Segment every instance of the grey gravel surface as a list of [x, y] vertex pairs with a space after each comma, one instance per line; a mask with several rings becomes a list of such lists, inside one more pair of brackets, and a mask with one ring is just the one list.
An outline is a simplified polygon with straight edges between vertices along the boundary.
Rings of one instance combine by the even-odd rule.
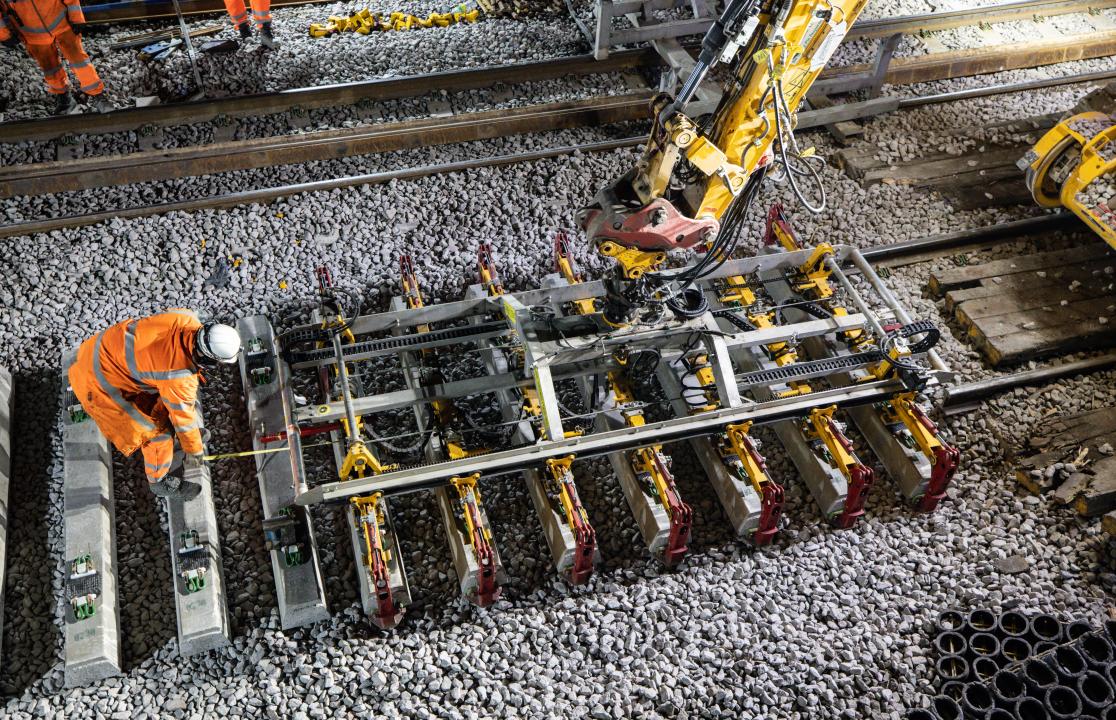
[[[1001, 462], [1003, 450], [1032, 432], [1061, 397], [1060, 412], [1115, 400], [1110, 376], [1068, 382], [1056, 393], [1020, 397], [950, 424], [966, 460], [951, 500], [931, 516], [902, 508], [886, 480], [873, 488], [866, 522], [847, 532], [826, 526], [773, 441], [764, 445], [774, 472], [788, 485], [787, 530], [773, 548], [756, 552], [736, 542], [687, 451], [672, 448], [683, 494], [696, 508], [694, 555], [670, 574], [643, 556], [635, 526], [605, 462], [579, 462], [576, 474], [600, 537], [606, 565], [586, 589], [568, 589], [550, 570], [544, 543], [522, 484], [511, 479], [486, 482], [490, 516], [511, 581], [505, 598], [489, 611], [472, 608], [457, 597], [432, 498], [423, 494], [395, 501], [414, 590], [422, 603], [394, 635], [374, 634], [359, 617], [353, 562], [338, 512], [317, 513], [334, 619], [314, 628], [282, 634], [277, 620], [250, 462], [220, 463], [214, 471], [236, 643], [232, 649], [185, 661], [175, 659], [168, 567], [155, 505], [142, 489], [137, 461], [117, 461], [127, 677], [86, 689], [60, 692], [57, 555], [61, 532], [56, 360], [62, 348], [117, 319], [184, 304], [226, 319], [248, 311], [286, 314], [312, 295], [311, 267], [328, 260], [340, 284], [365, 290], [371, 306], [382, 307], [395, 288], [394, 259], [403, 247], [417, 259], [430, 301], [456, 299], [472, 276], [473, 253], [480, 239], [493, 241], [510, 288], [530, 287], [550, 266], [549, 231], [570, 222], [573, 209], [631, 157], [613, 152], [320, 195], [270, 205], [121, 222], [5, 243], [0, 261], [13, 269], [12, 288], [1, 296], [2, 362], [13, 368], [20, 396], [44, 398], [18, 407], [12, 508], [5, 684], [13, 694], [6, 707], [9, 716], [209, 714], [237, 717], [326, 717], [337, 711], [432, 716], [743, 716], [781, 718], [895, 717], [903, 705], [925, 701], [929, 678], [929, 622], [942, 607], [1022, 600], [1027, 607], [1098, 618], [1106, 604], [1094, 579], [1095, 531], [1017, 495]], [[942, 205], [917, 193], [893, 189], [830, 198], [845, 211], [821, 223], [794, 213], [803, 238], [870, 243], [912, 236], [931, 224], [948, 222]], [[249, 443], [238, 390], [231, 375], [217, 373], [205, 391], [215, 450], [241, 449]], [[223, 291], [201, 290], [216, 258], [238, 247], [246, 258]], [[1022, 551], [1031, 563], [1024, 575], [1003, 575], [992, 561]]]
[[[931, 677], [931, 623], [941, 609], [1020, 601], [1028, 608], [1099, 621], [1112, 602], [1097, 579], [1099, 529], [1017, 493], [1004, 457], [1053, 416], [1116, 403], [1116, 375], [1106, 373], [1012, 393], [944, 424], [963, 451], [961, 476], [938, 512], [922, 516], [902, 507], [892, 484], [882, 479], [872, 490], [864, 523], [843, 532], [826, 525], [770, 433], [760, 433], [774, 475], [788, 487], [784, 531], [773, 547], [756, 551], [736, 541], [694, 459], [684, 447], [670, 447], [682, 494], [695, 508], [694, 554], [671, 573], [644, 556], [636, 528], [606, 461], [586, 460], [574, 465], [580, 492], [600, 539], [604, 566], [586, 588], [569, 588], [555, 576], [523, 483], [511, 478], [485, 481], [489, 516], [510, 580], [504, 599], [486, 611], [460, 600], [433, 497], [425, 492], [392, 501], [417, 605], [394, 634], [375, 633], [360, 616], [354, 563], [339, 510], [315, 510], [333, 619], [314, 628], [280, 632], [271, 575], [259, 528], [259, 503], [251, 460], [218, 463], [213, 473], [235, 638], [234, 647], [185, 661], [176, 658], [169, 564], [159, 508], [143, 487], [138, 459], [116, 459], [126, 677], [67, 692], [61, 687], [61, 449], [58, 431], [61, 350], [117, 320], [184, 304], [225, 320], [256, 311], [286, 317], [313, 297], [312, 268], [328, 261], [340, 285], [363, 291], [370, 309], [383, 309], [397, 288], [395, 259], [404, 251], [414, 256], [429, 302], [458, 299], [472, 278], [477, 243], [492, 241], [509, 289], [532, 288], [551, 267], [550, 237], [599, 186], [632, 163], [633, 151], [615, 151], [304, 196], [224, 211], [177, 213], [5, 241], [0, 247], [0, 363], [12, 369], [17, 393], [5, 624], [4, 711], [11, 718], [334, 717], [373, 714], [424, 717], [621, 717], [898, 718], [904, 707], [927, 702]], [[797, 210], [787, 188], [769, 186], [747, 221], [748, 250], [758, 249], [763, 211], [776, 198], [787, 204], [802, 240], [872, 245], [1025, 216], [1032, 207], [954, 212], [942, 200], [908, 188], [884, 186], [864, 190], [834, 169], [825, 169], [831, 211], [817, 219]], [[236, 378], [215, 372], [204, 392], [214, 451], [242, 450], [251, 443]], [[894, 270], [888, 282], [918, 317], [943, 320], [923, 288], [930, 269], [951, 260]], [[946, 334], [941, 350], [965, 378], [989, 376], [960, 338]], [[954, 106], [934, 119], [941, 131], [996, 115], [994, 106]], [[202, 287], [219, 258], [236, 254], [243, 260], [220, 291]], [[176, 200], [187, 188], [174, 186], [116, 200]], [[996, 563], [1013, 554], [1028, 559], [1026, 572], [1006, 575]], [[308, 457], [316, 480], [331, 472], [320, 448]], [[581, 265], [596, 275], [604, 266], [578, 243]], [[825, 137], [811, 133], [802, 143], [833, 151]], [[580, 131], [546, 140], [590, 137]], [[1017, 117], [1035, 109], [1023, 101]]]

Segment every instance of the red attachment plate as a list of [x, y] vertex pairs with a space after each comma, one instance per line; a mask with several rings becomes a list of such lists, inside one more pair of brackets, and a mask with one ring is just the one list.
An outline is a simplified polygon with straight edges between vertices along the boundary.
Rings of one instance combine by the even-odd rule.
[[868, 492], [874, 481], [875, 477], [872, 468], [858, 464], [851, 467], [844, 510], [836, 519], [834, 524], [840, 528], [848, 528], [853, 526], [864, 512], [864, 507]]
[[491, 545], [484, 536], [480, 519], [480, 515], [473, 503], [467, 502], [465, 506], [465, 511], [471, 514], [474, 529], [471, 544], [477, 564], [475, 598], [474, 603], [481, 607], [487, 607], [499, 599], [502, 589], [496, 582], [496, 572], [494, 554]]
[[918, 503], [918, 509], [927, 512], [935, 510], [943, 497], [959, 466], [960, 452], [957, 448], [944, 444], [936, 450], [931, 477], [927, 485], [926, 491]]
[[584, 585], [592, 574], [597, 546], [595, 531], [591, 525], [582, 518], [582, 508], [579, 497], [573, 482], [569, 481], [566, 488], [571, 500], [574, 511], [571, 519], [572, 529], [576, 542], [573, 563], [569, 570], [569, 580], [572, 585]]
[[761, 501], [761, 513], [757, 529], [753, 536], [753, 545], [762, 546], [770, 543], [777, 532], [778, 523], [782, 513], [784, 502], [784, 488], [779, 484], [769, 481], [763, 488], [763, 495]]
[[674, 565], [682, 559], [688, 551], [688, 544], [691, 538], [692, 520], [692, 509], [689, 505], [682, 501], [675, 485], [673, 476], [667, 468], [660, 455], [657, 451], [654, 455], [654, 461], [659, 471], [664, 477], [667, 487], [667, 509], [670, 519], [670, 529], [666, 546], [663, 551], [663, 562], [669, 567]]
[[683, 216], [668, 200], [657, 198], [643, 208], [633, 211], [622, 208], [607, 211], [596, 208], [583, 212], [580, 221], [591, 242], [610, 240], [622, 246], [646, 250], [669, 250], [693, 247], [715, 236], [719, 226], [718, 221], [711, 219], [698, 220]]

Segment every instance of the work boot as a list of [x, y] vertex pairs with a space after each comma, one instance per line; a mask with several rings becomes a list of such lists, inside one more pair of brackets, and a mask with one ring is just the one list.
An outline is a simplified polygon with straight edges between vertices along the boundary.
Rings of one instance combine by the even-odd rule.
[[249, 22], [247, 21], [238, 26], [240, 36], [242, 39], [246, 39], [250, 38], [252, 34], [252, 30]]
[[76, 103], [70, 92], [68, 91], [61, 94], [56, 95], [54, 104], [53, 115], [63, 115], [71, 113], [76, 108]]
[[103, 114], [113, 111], [115, 109], [112, 103], [102, 93], [94, 96], [90, 96], [90, 104], [96, 112]]
[[261, 24], [260, 33], [260, 41], [261, 45], [272, 50], [279, 48], [279, 44], [274, 38], [272, 31], [272, 26], [271, 22], [265, 22]]
[[201, 490], [201, 485], [186, 481], [177, 476], [173, 477], [168, 475], [159, 481], [148, 485], [155, 496], [175, 500], [187, 501], [197, 496]]

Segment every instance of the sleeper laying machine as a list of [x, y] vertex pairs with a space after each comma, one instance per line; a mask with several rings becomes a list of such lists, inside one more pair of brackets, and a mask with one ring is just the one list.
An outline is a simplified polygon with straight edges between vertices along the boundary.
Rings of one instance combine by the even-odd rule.
[[[841, 529], [857, 524], [876, 477], [869, 451], [913, 508], [930, 511], [940, 502], [958, 465], [959, 456], [930, 418], [925, 393], [950, 375], [933, 348], [940, 334], [932, 324], [912, 319], [856, 248], [839, 245], [802, 246], [781, 206], [770, 208], [763, 253], [737, 257], [746, 214], [765, 181], [787, 182], [806, 209], [824, 213], [825, 199], [816, 153], [797, 146], [793, 133], [796, 107], [864, 5], [863, 1], [743, 0], [730, 2], [704, 40], [695, 68], [676, 95], [660, 94], [652, 103], [653, 128], [638, 163], [577, 214], [580, 230], [553, 232], [554, 271], [535, 289], [511, 293], [502, 281], [494, 251], [487, 243], [477, 243], [477, 279], [461, 300], [428, 305], [410, 257], [400, 258], [400, 291], [385, 312], [361, 314], [359, 300], [336, 286], [327, 269], [318, 270], [319, 305], [307, 323], [279, 331], [263, 315], [242, 319], [242, 374], [257, 450], [257, 466], [284, 627], [319, 619], [326, 607], [310, 508], [324, 502], [345, 503], [365, 609], [373, 623], [386, 629], [401, 621], [411, 597], [392, 499], [410, 491], [435, 492], [462, 595], [479, 606], [499, 599], [506, 574], [485, 500], [498, 482], [525, 481], [556, 570], [571, 584], [588, 583], [601, 560], [590, 508], [577, 491], [577, 463], [585, 458], [606, 457], [651, 554], [670, 567], [684, 560], [695, 516], [678, 486], [668, 444], [688, 441], [736, 534], [758, 546], [772, 542], [782, 522], [784, 482], [802, 482], [824, 517]], [[687, 102], [717, 64], [731, 77], [718, 110], [703, 119], [686, 116]], [[311, 436], [329, 437], [338, 475], [324, 482], [309, 482], [302, 451]], [[774, 477], [756, 432], [767, 427], [795, 469], [795, 477]], [[588, 278], [578, 265], [588, 251], [611, 259], [611, 269], [601, 279]]]

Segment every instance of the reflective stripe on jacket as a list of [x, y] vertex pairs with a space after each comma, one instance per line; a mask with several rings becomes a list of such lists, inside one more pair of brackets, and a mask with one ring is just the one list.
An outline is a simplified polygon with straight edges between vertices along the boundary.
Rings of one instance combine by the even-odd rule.
[[122, 453], [129, 455], [148, 441], [172, 427], [185, 453], [199, 453], [203, 451], [198, 414], [195, 409], [199, 378], [193, 359], [194, 340], [201, 323], [193, 310], [175, 309], [139, 320], [125, 320], [86, 340], [78, 350], [77, 359], [69, 371], [70, 382], [80, 402], [105, 435]]
[[[79, 0], [6, 0], [7, 4], [20, 23], [19, 30], [27, 43], [37, 45], [51, 45], [59, 34], [71, 32], [70, 22], [84, 23], [84, 16]], [[0, 29], [0, 40], [5, 39], [6, 31]]]

